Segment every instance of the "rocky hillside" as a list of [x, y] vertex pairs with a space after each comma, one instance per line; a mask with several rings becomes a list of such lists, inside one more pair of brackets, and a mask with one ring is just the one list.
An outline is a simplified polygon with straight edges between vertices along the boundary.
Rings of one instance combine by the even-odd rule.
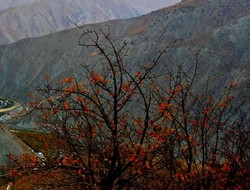
[[29, 4], [40, 1], [41, 0], [0, 0], [0, 6], [1, 4], [0, 9], [0, 11], [11, 7], [16, 7], [22, 5]]
[[0, 174], [2, 174], [1, 171], [3, 168], [2, 166], [6, 166], [11, 161], [10, 159], [13, 155], [13, 158], [17, 157], [25, 153], [27, 153], [30, 151], [28, 147], [17, 137], [10, 132], [9, 132], [8, 128], [0, 123], [0, 143], [1, 147], [0, 151]]
[[[161, 63], [157, 69], [159, 73], [165, 71], [166, 67], [173, 68], [180, 64], [186, 69], [191, 67], [194, 62], [193, 49], [200, 49], [199, 68], [199, 84], [202, 85], [209, 79], [209, 83], [214, 86], [215, 91], [219, 92], [232, 81], [237, 81], [239, 89], [235, 93], [238, 99], [242, 100], [243, 96], [250, 97], [250, 35], [250, 0], [207, 0], [203, 1], [197, 0], [189, 0], [175, 6], [160, 10], [147, 15], [132, 19], [111, 21], [99, 24], [82, 26], [82, 29], [92, 28], [97, 29], [109, 25], [111, 29], [112, 38], [116, 41], [133, 41], [134, 46], [129, 49], [127, 61], [133, 68], [146, 63], [151, 59], [156, 56], [158, 52], [174, 39], [178, 39], [178, 43], [174, 44], [166, 53], [163, 58]], [[25, 103], [28, 103], [27, 93], [34, 91], [36, 85], [43, 84], [45, 75], [49, 75], [53, 79], [57, 79], [66, 74], [66, 71], [69, 65], [76, 75], [80, 70], [80, 65], [83, 59], [90, 56], [91, 52], [86, 51], [77, 45], [77, 38], [80, 33], [79, 29], [73, 29], [52, 34], [43, 37], [23, 40], [13, 44], [0, 46], [0, 87], [2, 96], [9, 96], [21, 100]]]
[[[107, 1], [99, 0], [73, 0], [75, 1], [67, 0], [41, 0], [38, 2], [26, 0], [22, 6], [17, 6], [0, 11], [0, 44], [5, 44], [17, 41], [21, 39], [40, 36], [62, 30], [71, 28], [75, 26], [72, 21], [80, 25], [88, 23], [92, 23], [101, 22], [113, 19], [129, 18], [137, 16], [140, 14], [134, 8], [122, 0], [105, 0]], [[3, 6], [19, 5], [16, 1], [12, 0], [11, 2], [10, 0], [3, 4]], [[35, 2], [31, 4], [27, 2]]]
[[181, 2], [181, 0], [153, 0], [155, 1], [149, 0], [124, 0], [127, 2], [137, 9], [141, 14], [144, 14], [149, 13], [156, 10], [161, 9], [161, 8], [170, 6], [175, 4]]

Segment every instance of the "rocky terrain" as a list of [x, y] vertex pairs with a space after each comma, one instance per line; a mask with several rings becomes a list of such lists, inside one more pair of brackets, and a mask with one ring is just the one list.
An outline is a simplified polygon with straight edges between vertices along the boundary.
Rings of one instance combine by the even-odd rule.
[[22, 5], [25, 5], [40, 1], [41, 0], [0, 0], [0, 6], [1, 4], [0, 9], [0, 11], [8, 8], [15, 7]]
[[[87, 0], [76, 0], [72, 1], [66, 0], [43, 0], [37, 1], [33, 0], [33, 1], [23, 1], [23, 3], [20, 7], [17, 1], [8, 1], [1, 4], [0, 15], [0, 44], [5, 44], [14, 42], [25, 38], [42, 36], [43, 35], [70, 28], [75, 27], [74, 23], [81, 24], [101, 22], [114, 19], [128, 18], [138, 16], [139, 14], [136, 9], [131, 6], [127, 3], [121, 0], [106, 0], [108, 1], [96, 0], [89, 1]], [[11, 7], [7, 9], [2, 9], [5, 7]], [[34, 2], [30, 4], [28, 4], [29, 2]]]
[[181, 2], [181, 0], [156, 0], [152, 1], [144, 0], [126, 0], [126, 2], [127, 2], [137, 9], [141, 14], [144, 14], [149, 13], [156, 10], [161, 9], [161, 8], [170, 6], [175, 4]]
[[0, 123], [0, 143], [1, 147], [0, 152], [0, 175], [1, 173], [2, 166], [6, 166], [11, 160], [12, 156], [14, 158], [16, 158], [21, 155], [30, 151], [28, 147], [17, 137], [10, 132], [8, 128]]

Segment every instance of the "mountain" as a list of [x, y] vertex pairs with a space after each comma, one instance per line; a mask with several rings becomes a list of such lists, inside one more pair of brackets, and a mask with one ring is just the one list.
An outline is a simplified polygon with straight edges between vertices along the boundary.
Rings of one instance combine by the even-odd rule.
[[148, 0], [124, 0], [127, 2], [137, 9], [141, 14], [145, 14], [156, 10], [159, 9], [173, 5], [177, 3], [181, 2], [181, 0], [156, 0], [152, 1]]
[[13, 156], [13, 159], [15, 156], [15, 158], [25, 153], [27, 153], [30, 151], [28, 147], [17, 137], [10, 132], [8, 128], [0, 123], [0, 143], [1, 147], [0, 152], [0, 175], [3, 174], [1, 170], [5, 166], [9, 164], [10, 160], [10, 156]]
[[[157, 68], [157, 72], [163, 74], [167, 68], [173, 69], [180, 65], [187, 69], [191, 67], [194, 63], [194, 58], [192, 50], [196, 49], [200, 50], [199, 65], [199, 80], [197, 86], [206, 84], [207, 80], [216, 92], [223, 91], [224, 87], [232, 81], [237, 82], [238, 86], [235, 96], [239, 101], [250, 97], [250, 35], [250, 0], [207, 0], [202, 1], [198, 0], [189, 0], [168, 8], [162, 9], [147, 15], [131, 19], [110, 21], [103, 23], [82, 26], [81, 29], [86, 30], [90, 28], [98, 30], [109, 25], [112, 38], [116, 42], [131, 41], [135, 44], [128, 49], [126, 61], [131, 64], [132, 69], [147, 63], [153, 58], [173, 40], [178, 39], [178, 42], [172, 45], [163, 56], [160, 63]], [[94, 52], [89, 52], [77, 45], [77, 41], [81, 31], [77, 28], [75, 28], [36, 38], [25, 39], [12, 44], [0, 46], [0, 82], [1, 96], [9, 96], [21, 100], [25, 105], [29, 100], [27, 94], [33, 91], [37, 85], [41, 85], [45, 82], [44, 78], [47, 74], [53, 80], [57, 80], [66, 75], [69, 66], [76, 76], [81, 72], [81, 66], [82, 60], [86, 59]], [[247, 110], [250, 105], [246, 103]]]
[[[67, 0], [40, 0], [39, 2], [35, 2], [31, 4], [25, 4], [0, 11], [0, 44], [5, 44], [14, 42], [25, 38], [42, 36], [43, 35], [70, 28], [75, 27], [73, 22], [80, 25], [88, 23], [92, 23], [101, 22], [113, 19], [128, 18], [137, 16], [140, 14], [133, 7], [126, 3], [122, 0], [105, 0], [107, 1], [99, 0], [73, 0], [75, 1]], [[15, 5], [14, 1], [6, 1], [11, 5]], [[8, 3], [3, 5], [8, 6]]]
[[11, 7], [16, 7], [22, 5], [29, 4], [40, 1], [41, 0], [0, 0], [0, 6], [1, 4], [0, 9], [0, 11]]

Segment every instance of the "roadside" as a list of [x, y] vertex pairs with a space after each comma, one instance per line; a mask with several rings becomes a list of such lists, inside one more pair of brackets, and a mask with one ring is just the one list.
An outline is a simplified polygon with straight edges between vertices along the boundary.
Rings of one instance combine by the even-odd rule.
[[6, 107], [0, 108], [0, 123], [1, 121], [4, 122], [10, 120], [12, 117], [16, 115], [23, 110], [22, 105], [17, 101], [13, 99], [9, 98], [4, 98], [0, 97], [1, 101], [2, 104], [2, 102], [4, 103], [3, 99], [4, 100], [7, 102], [11, 101], [12, 102], [13, 102], [10, 107]]

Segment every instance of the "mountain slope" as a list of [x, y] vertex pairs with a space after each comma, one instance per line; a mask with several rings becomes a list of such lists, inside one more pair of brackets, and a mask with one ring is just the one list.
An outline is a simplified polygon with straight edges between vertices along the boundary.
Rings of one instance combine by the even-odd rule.
[[72, 21], [77, 23], [80, 25], [88, 23], [94, 23], [114, 19], [124, 18], [128, 18], [138, 16], [138, 12], [131, 6], [127, 4], [121, 0], [109, 0], [105, 1], [99, 0], [94, 0], [90, 1], [86, 0], [76, 0], [72, 1], [68, 0], [42, 0], [32, 4], [15, 7], [0, 11], [0, 44], [4, 44], [14, 42], [24, 38], [41, 36], [47, 34], [62, 30], [67, 29], [74, 27]]
[[[108, 24], [111, 29], [112, 39], [119, 41], [132, 41], [135, 45], [129, 48], [127, 62], [136, 67], [139, 65], [145, 64], [151, 59], [170, 42], [176, 39], [180, 40], [168, 50], [161, 60], [163, 60], [157, 69], [159, 73], [164, 73], [166, 66], [172, 69], [178, 65], [182, 65], [185, 68], [190, 68], [194, 62], [192, 51], [194, 49], [200, 49], [199, 78], [198, 85], [203, 85], [208, 78], [217, 92], [222, 91], [224, 86], [235, 80], [238, 84], [239, 88], [235, 95], [242, 101], [242, 96], [250, 97], [249, 85], [250, 83], [250, 63], [250, 44], [250, 16], [249, 12], [250, 4], [249, 0], [240, 0], [236, 2], [233, 0], [209, 0], [203, 1], [195, 0], [190, 1], [171, 7], [140, 17], [128, 20], [119, 20], [93, 25], [82, 26], [83, 29], [91, 28], [98, 29], [104, 27]], [[63, 62], [67, 62], [76, 75], [80, 72], [80, 65], [83, 58], [89, 57], [91, 53], [77, 46], [77, 36], [79, 36], [79, 28], [65, 31], [34, 39], [26, 39], [13, 44], [0, 46], [0, 75], [2, 96], [11, 96], [20, 100], [26, 103], [28, 101], [27, 94], [33, 91], [35, 86], [44, 83], [44, 76], [48, 75], [53, 79], [57, 79], [66, 74], [67, 68]]]
[[1, 4], [0, 9], [0, 11], [11, 7], [15, 7], [26, 4], [29, 4], [40, 1], [41, 0], [0, 0], [0, 6]]
[[127, 2], [137, 9], [140, 13], [145, 14], [156, 10], [161, 8], [170, 6], [175, 4], [181, 2], [181, 0], [156, 0], [152, 1], [148, 0], [126, 0], [126, 2]]
[[10, 132], [9, 131], [6, 126], [5, 126], [0, 123], [0, 143], [1, 147], [0, 152], [0, 174], [2, 174], [1, 170], [4, 167], [8, 166], [9, 162], [10, 162], [9, 157], [11, 155], [15, 157], [17, 157], [25, 153], [27, 153], [30, 151], [28, 147], [17, 137]]

